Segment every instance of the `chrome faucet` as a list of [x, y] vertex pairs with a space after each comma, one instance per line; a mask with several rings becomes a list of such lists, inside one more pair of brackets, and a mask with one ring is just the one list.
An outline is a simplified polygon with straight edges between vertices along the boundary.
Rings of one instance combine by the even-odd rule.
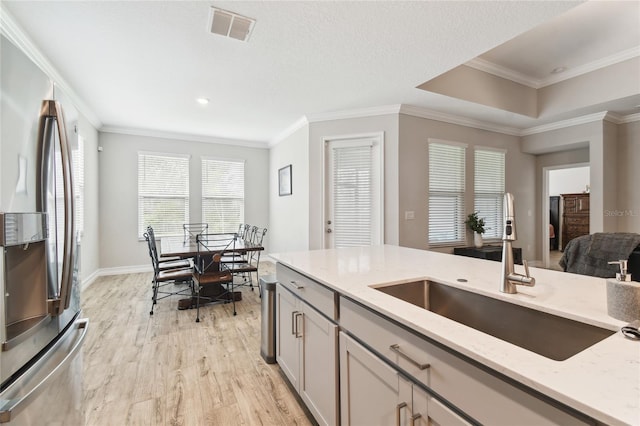
[[535, 285], [535, 278], [530, 276], [527, 261], [523, 260], [525, 275], [515, 273], [513, 255], [512, 242], [517, 240], [515, 218], [514, 199], [512, 193], [505, 193], [503, 202], [504, 214], [504, 218], [502, 260], [502, 270], [499, 290], [504, 293], [514, 294], [517, 293], [516, 285], [522, 285], [531, 287]]

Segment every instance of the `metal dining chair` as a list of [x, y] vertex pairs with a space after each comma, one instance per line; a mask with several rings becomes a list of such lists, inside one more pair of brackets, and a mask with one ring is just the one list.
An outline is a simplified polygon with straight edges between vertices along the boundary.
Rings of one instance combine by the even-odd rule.
[[[256, 279], [259, 288], [259, 265], [261, 250], [254, 250], [252, 251], [247, 251], [242, 261], [237, 261], [234, 256], [222, 264], [226, 265], [233, 275], [242, 277], [243, 281], [242, 285], [248, 285], [253, 292], [253, 273], [256, 273]], [[259, 228], [254, 226], [251, 234], [252, 238], [250, 241], [245, 241], [245, 245], [252, 245], [256, 247], [262, 247], [264, 237], [267, 232], [267, 228]]]
[[[233, 316], [237, 314], [235, 307], [235, 298], [233, 277], [228, 268], [220, 262], [221, 254], [226, 250], [232, 250], [235, 248], [236, 234], [196, 234], [197, 254], [193, 271], [194, 289], [194, 293], [196, 300], [196, 322], [200, 322], [199, 310], [202, 298], [208, 302], [220, 302], [233, 304]], [[208, 289], [210, 295], [204, 296], [202, 293]]]
[[184, 244], [188, 241], [195, 241], [197, 235], [202, 234], [206, 234], [208, 231], [208, 223], [184, 223], [183, 226], [183, 232]]
[[[157, 301], [173, 295], [192, 295], [192, 281], [193, 267], [161, 270], [154, 240], [149, 233], [143, 233], [147, 242], [150, 256], [153, 268], [152, 293], [152, 306], [150, 311], [150, 315], [154, 315], [154, 308], [157, 303]], [[168, 290], [170, 285], [174, 285], [181, 280], [187, 286], [185, 287], [172, 290]]]
[[157, 244], [153, 228], [149, 225], [147, 228], [147, 233], [150, 238], [150, 241], [153, 246], [153, 252], [156, 258], [155, 260], [158, 264], [159, 269], [162, 270], [183, 268], [187, 268], [192, 266], [191, 262], [187, 259], [181, 259], [177, 257], [172, 258], [160, 259], [158, 255]]

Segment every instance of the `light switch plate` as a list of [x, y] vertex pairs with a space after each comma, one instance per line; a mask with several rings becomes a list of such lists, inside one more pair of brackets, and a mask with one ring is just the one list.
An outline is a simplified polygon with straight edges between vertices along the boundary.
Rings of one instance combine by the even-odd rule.
[[405, 211], [405, 220], [414, 220], [415, 218], [415, 216], [414, 211]]

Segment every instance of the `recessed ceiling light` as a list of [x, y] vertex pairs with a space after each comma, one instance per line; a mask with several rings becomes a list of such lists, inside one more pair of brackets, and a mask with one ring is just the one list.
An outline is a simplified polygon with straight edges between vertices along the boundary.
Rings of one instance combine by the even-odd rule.
[[197, 102], [202, 105], [205, 105], [209, 103], [209, 99], [207, 98], [201, 97], [196, 99]]
[[562, 66], [554, 68], [551, 72], [553, 74], [558, 74], [563, 72], [566, 71], [567, 68], [563, 66]]

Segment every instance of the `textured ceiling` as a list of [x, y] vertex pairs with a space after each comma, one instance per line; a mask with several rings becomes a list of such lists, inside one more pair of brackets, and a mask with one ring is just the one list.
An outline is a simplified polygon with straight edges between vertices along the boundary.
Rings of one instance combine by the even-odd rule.
[[[418, 90], [416, 86], [508, 41], [575, 6], [578, 2], [389, 2], [309, 2], [103, 1], [39, 2], [2, 0], [2, 5], [104, 126], [263, 142], [270, 141], [302, 116], [359, 108], [406, 104], [517, 127], [535, 124], [520, 117]], [[250, 41], [246, 43], [209, 34], [206, 30], [210, 5], [257, 19]], [[212, 101], [206, 107], [195, 103], [197, 97], [207, 97]], [[585, 36], [601, 28], [573, 28]], [[549, 65], [533, 61], [542, 70]], [[572, 45], [561, 47], [574, 53]]]

